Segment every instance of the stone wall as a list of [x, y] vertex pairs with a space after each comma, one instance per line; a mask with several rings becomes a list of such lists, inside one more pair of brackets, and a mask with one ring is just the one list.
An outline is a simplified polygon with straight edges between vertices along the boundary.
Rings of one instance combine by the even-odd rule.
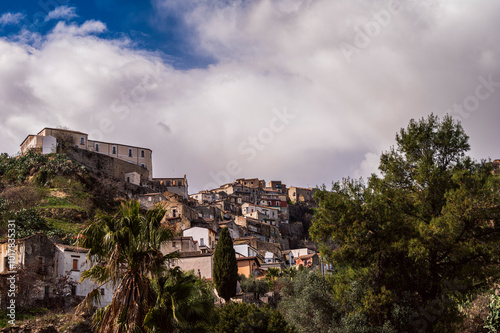
[[123, 181], [126, 173], [135, 172], [139, 173], [141, 176], [141, 181], [147, 181], [149, 176], [149, 171], [145, 168], [122, 160], [86, 150], [75, 148], [70, 148], [67, 153], [69, 157], [90, 169], [96, 172], [99, 172], [108, 177], [114, 178]]

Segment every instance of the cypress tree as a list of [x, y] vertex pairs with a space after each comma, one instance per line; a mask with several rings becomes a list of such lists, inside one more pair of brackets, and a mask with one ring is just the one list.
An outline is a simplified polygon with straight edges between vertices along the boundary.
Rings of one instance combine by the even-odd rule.
[[238, 275], [238, 269], [235, 252], [233, 247], [233, 243], [227, 228], [222, 228], [220, 235], [214, 254], [213, 263], [214, 261], [213, 272], [213, 279], [218, 295], [224, 299], [227, 302], [236, 295], [236, 290]]

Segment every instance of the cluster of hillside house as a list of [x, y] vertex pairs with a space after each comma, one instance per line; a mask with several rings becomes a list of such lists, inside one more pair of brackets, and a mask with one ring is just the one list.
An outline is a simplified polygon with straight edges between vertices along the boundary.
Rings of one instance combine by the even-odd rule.
[[[21, 154], [34, 150], [45, 154], [54, 153], [63, 142], [86, 152], [87, 156], [77, 161], [92, 168], [95, 159], [104, 157], [109, 160], [97, 164], [109, 168], [109, 175], [143, 189], [142, 194], [135, 194], [132, 198], [138, 200], [143, 209], [148, 210], [161, 206], [166, 210], [162, 223], [175, 228], [178, 236], [164, 244], [161, 250], [164, 254], [177, 252], [179, 257], [170, 264], [208, 279], [212, 279], [213, 255], [221, 229], [227, 228], [233, 240], [240, 274], [262, 278], [270, 267], [281, 269], [302, 266], [316, 268], [324, 272], [326, 266], [321, 263], [318, 254], [308, 248], [290, 249], [289, 240], [281, 236], [280, 225], [289, 223], [289, 203], [313, 202], [313, 188], [288, 187], [280, 181], [265, 182], [259, 179], [239, 179], [215, 189], [206, 190], [188, 196], [188, 185], [186, 176], [179, 178], [152, 178], [152, 153], [151, 149], [106, 142], [89, 140], [87, 134], [65, 129], [45, 128], [36, 135], [30, 135], [21, 143]], [[32, 295], [35, 300], [54, 297], [56, 280], [65, 277], [75, 282], [67, 291], [68, 295], [83, 297], [96, 287], [91, 281], [80, 282], [81, 273], [90, 267], [86, 257], [87, 249], [55, 243], [40, 233], [16, 241], [16, 265], [33, 268], [40, 273]], [[0, 241], [0, 285], [8, 273], [7, 240]], [[102, 305], [108, 305], [114, 291], [112, 286], [99, 286], [102, 297]], [[144, 168], [144, 173], [136, 167]], [[121, 164], [112, 164], [118, 160]], [[0, 298], [0, 305], [5, 301]]]
[[309, 249], [290, 249], [288, 239], [281, 235], [280, 225], [289, 221], [289, 202], [298, 201], [312, 201], [313, 190], [287, 186], [280, 181], [272, 181], [267, 184], [264, 180], [243, 178], [211, 190], [206, 190], [190, 195], [187, 200], [178, 195], [168, 192], [151, 193], [139, 195], [136, 198], [145, 210], [160, 206], [167, 210], [162, 222], [176, 229], [179, 236], [173, 240], [163, 249], [164, 253], [178, 252], [180, 256], [173, 264], [184, 270], [193, 270], [202, 277], [212, 278], [212, 256], [221, 230], [226, 227], [232, 237], [240, 271], [239, 273], [248, 276], [263, 277], [269, 267], [282, 268], [297, 266], [316, 267], [323, 270], [318, 254]]

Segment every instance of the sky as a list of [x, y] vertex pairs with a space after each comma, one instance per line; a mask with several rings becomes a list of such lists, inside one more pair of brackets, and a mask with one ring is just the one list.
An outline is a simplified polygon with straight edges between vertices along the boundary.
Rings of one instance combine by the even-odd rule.
[[470, 138], [471, 156], [476, 159], [500, 158], [495, 138], [499, 128], [500, 84], [500, 2], [493, 0], [187, 0], [81, 0], [8, 0], [0, 2], [0, 151], [15, 155], [25, 137], [47, 127], [62, 126], [89, 134], [89, 139], [129, 144], [153, 149], [153, 177], [188, 177], [190, 194], [241, 178], [281, 180], [289, 186], [313, 187], [334, 182], [346, 177], [366, 177], [377, 170], [380, 154], [395, 144], [395, 134], [413, 119], [419, 119], [433, 113], [441, 117], [448, 113], [461, 123]]

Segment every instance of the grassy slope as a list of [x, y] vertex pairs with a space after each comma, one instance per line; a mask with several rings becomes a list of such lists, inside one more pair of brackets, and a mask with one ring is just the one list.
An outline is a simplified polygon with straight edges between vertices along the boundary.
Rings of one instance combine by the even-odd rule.
[[[33, 223], [33, 227], [29, 229], [30, 221], [22, 224], [28, 229], [23, 235], [31, 234], [41, 230], [51, 237], [63, 243], [72, 244], [76, 235], [83, 229], [88, 221], [93, 218], [96, 212], [101, 209], [108, 210], [113, 208], [113, 195], [103, 196], [106, 192], [102, 189], [101, 179], [85, 168], [61, 154], [43, 155], [30, 153], [28, 157], [10, 158], [4, 154], [0, 155], [0, 238], [4, 238], [6, 233], [6, 223], [9, 218], [21, 219], [19, 212], [26, 209], [37, 211], [31, 215], [39, 215], [41, 222]], [[115, 191], [107, 191], [111, 193]]]

